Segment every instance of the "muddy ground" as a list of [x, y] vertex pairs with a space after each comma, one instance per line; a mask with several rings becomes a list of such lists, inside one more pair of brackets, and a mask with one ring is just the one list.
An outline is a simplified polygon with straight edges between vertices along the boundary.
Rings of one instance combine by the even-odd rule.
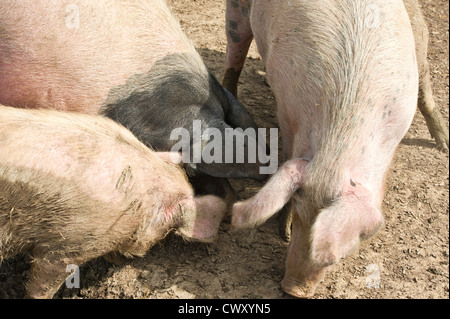
[[[437, 150], [427, 130], [423, 117], [417, 112], [414, 122], [398, 149], [389, 176], [383, 208], [386, 224], [376, 237], [365, 245], [355, 254], [340, 262], [318, 287], [314, 298], [449, 298], [449, 178], [448, 155]], [[254, 230], [236, 234], [229, 233], [227, 223], [221, 229], [219, 238], [214, 244], [189, 243], [174, 235], [170, 235], [150, 250], [144, 258], [133, 259], [120, 266], [110, 264], [102, 258], [90, 262], [81, 267], [81, 289], [61, 288], [54, 298], [291, 298], [280, 289], [280, 282], [283, 277], [287, 243], [279, 237], [275, 218]], [[222, 79], [226, 42], [224, 28], [224, 0], [171, 0], [170, 4], [185, 30], [204, 58], [207, 65], [218, 78]], [[447, 120], [449, 115], [449, 86], [448, 39], [449, 9], [448, 0], [421, 0], [430, 31], [430, 48], [429, 57], [436, 101]], [[277, 127], [274, 111], [275, 103], [271, 90], [264, 84], [263, 65], [253, 44], [240, 81], [239, 99], [247, 105], [260, 127]], [[25, 294], [24, 286], [29, 274], [28, 256], [24, 255], [4, 262], [0, 269], [0, 298], [22, 298]], [[232, 182], [242, 198], [253, 195], [262, 184], [246, 180]], [[370, 288], [367, 284], [379, 282], [379, 286]]]

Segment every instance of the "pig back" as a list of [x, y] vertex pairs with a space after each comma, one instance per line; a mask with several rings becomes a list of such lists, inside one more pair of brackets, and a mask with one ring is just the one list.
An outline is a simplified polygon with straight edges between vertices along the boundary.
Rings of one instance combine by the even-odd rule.
[[161, 158], [154, 152], [141, 143], [127, 130], [111, 120], [101, 117], [47, 110], [24, 110], [0, 106], [0, 162], [3, 166], [42, 172], [52, 178], [65, 179], [78, 187], [79, 191], [87, 194], [94, 200], [112, 205], [127, 205], [135, 199], [152, 201], [160, 194], [165, 194], [168, 201], [172, 200], [171, 194], [175, 197], [193, 192], [182, 169], [169, 161]]
[[[402, 1], [396, 0], [388, 1], [375, 5], [370, 1], [322, 1], [319, 7], [316, 1], [252, 2], [252, 28], [258, 47], [263, 46], [262, 54], [267, 68], [267, 76], [276, 98], [280, 125], [287, 142], [288, 156], [304, 158], [312, 161], [305, 175], [304, 190], [308, 190], [308, 185], [314, 185], [312, 192], [322, 197], [333, 198], [338, 194], [344, 179], [348, 184], [350, 168], [358, 167], [359, 171], [353, 173], [361, 177], [361, 182], [369, 184], [384, 173], [395, 149], [411, 123], [415, 111], [418, 79], [413, 36], [409, 20]], [[262, 29], [270, 29], [267, 35], [260, 32], [260, 24], [266, 25]], [[262, 11], [266, 12], [264, 21], [257, 14]], [[327, 190], [328, 194], [320, 194], [317, 189]], [[258, 5], [265, 6], [259, 11]]]
[[52, 1], [7, 1], [0, 2], [0, 103], [7, 105], [60, 109], [95, 114], [106, 98], [110, 89], [124, 83], [130, 76], [148, 72], [155, 61], [175, 52], [196, 52], [163, 0], [113, 1]]

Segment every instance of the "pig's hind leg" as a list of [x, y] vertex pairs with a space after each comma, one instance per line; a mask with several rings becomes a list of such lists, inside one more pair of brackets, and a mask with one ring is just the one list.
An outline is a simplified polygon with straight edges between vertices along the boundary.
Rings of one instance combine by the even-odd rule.
[[282, 239], [288, 242], [289, 242], [291, 238], [292, 218], [292, 201], [289, 201], [281, 210], [279, 213], [278, 218], [278, 227], [279, 233]]
[[443, 150], [448, 150], [449, 144], [449, 134], [446, 123], [435, 102], [433, 97], [430, 73], [429, 72], [429, 65], [427, 61], [424, 61], [420, 76], [419, 94], [418, 101], [418, 107], [425, 119], [426, 123], [431, 135], [436, 141], [437, 147]]

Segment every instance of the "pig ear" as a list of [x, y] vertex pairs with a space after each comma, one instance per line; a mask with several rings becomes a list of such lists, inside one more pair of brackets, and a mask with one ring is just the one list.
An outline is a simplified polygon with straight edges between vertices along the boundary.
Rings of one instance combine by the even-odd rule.
[[249, 199], [235, 203], [232, 209], [232, 228], [236, 229], [253, 228], [263, 223], [269, 218], [277, 212], [282, 209], [285, 204], [290, 200], [292, 196], [301, 186], [302, 178], [308, 162], [301, 159], [292, 159], [283, 164], [278, 170], [258, 192], [258, 193]]
[[318, 265], [325, 266], [337, 263], [341, 259], [358, 249], [360, 242], [369, 238], [374, 235], [384, 222], [381, 212], [364, 199], [358, 198], [354, 195], [339, 197], [331, 206], [321, 211], [318, 216], [312, 228], [311, 245], [311, 257]]
[[229, 107], [228, 110], [225, 110], [225, 119], [227, 123], [234, 128], [238, 127], [243, 129], [252, 128], [257, 129], [257, 126], [250, 114], [244, 106], [227, 90], [224, 87], [223, 89], [229, 103]]

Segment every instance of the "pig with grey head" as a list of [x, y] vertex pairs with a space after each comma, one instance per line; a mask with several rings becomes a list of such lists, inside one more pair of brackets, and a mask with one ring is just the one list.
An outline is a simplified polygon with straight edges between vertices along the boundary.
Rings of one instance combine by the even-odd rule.
[[[206, 67], [200, 56], [163, 0], [114, 0], [86, 1], [57, 0], [17, 1], [7, 0], [0, 3], [0, 103], [16, 107], [37, 108], [46, 108], [107, 116], [127, 127], [144, 144], [158, 151], [170, 151], [179, 141], [179, 136], [170, 137], [174, 129], [185, 128], [191, 133], [186, 143], [188, 149], [202, 149], [214, 139], [210, 136], [193, 137], [193, 121], [201, 123], [202, 133], [211, 128], [219, 130], [224, 137], [226, 129], [241, 128], [256, 128], [256, 124], [243, 106], [229, 92], [225, 90]], [[222, 184], [225, 191], [230, 191], [228, 183], [222, 178], [242, 178], [265, 179], [259, 170], [261, 163], [247, 160], [240, 164], [236, 160], [236, 153], [232, 163], [225, 163], [225, 139], [221, 140], [223, 154], [222, 160], [208, 163], [201, 158], [198, 162], [193, 159], [193, 152], [184, 157], [189, 174], [204, 176]], [[248, 147], [248, 140], [245, 136], [244, 148]]]
[[46, 110], [23, 110], [0, 105], [0, 262], [23, 252], [29, 252], [33, 258], [26, 296], [33, 298], [51, 298], [63, 283], [66, 276], [66, 267], [73, 264], [79, 266], [90, 260], [107, 254], [111, 256], [118, 253], [128, 257], [143, 256], [152, 245], [163, 238], [172, 230], [188, 239], [210, 242], [217, 236], [220, 223], [226, 211], [226, 203], [214, 195], [196, 196], [183, 169], [177, 163], [180, 159], [178, 154], [152, 151], [133, 136], [128, 130], [111, 120], [103, 117]]
[[373, 1], [369, 0], [322, 0], [319, 5], [317, 0], [264, 1], [228, 0], [226, 19], [228, 41], [225, 78], [222, 84], [236, 94], [237, 82], [250, 42], [254, 38], [267, 70], [267, 78], [277, 101], [277, 114], [283, 140], [283, 152], [287, 160], [254, 197], [233, 204], [232, 225], [235, 229], [256, 227], [290, 202], [292, 214], [292, 236], [287, 253], [285, 276], [281, 284], [285, 292], [297, 297], [311, 297], [326, 273], [342, 258], [356, 251], [361, 243], [377, 233], [384, 221], [381, 209], [386, 177], [396, 149], [411, 123], [416, 110], [418, 95], [418, 71], [413, 33], [407, 12], [402, 0]]

